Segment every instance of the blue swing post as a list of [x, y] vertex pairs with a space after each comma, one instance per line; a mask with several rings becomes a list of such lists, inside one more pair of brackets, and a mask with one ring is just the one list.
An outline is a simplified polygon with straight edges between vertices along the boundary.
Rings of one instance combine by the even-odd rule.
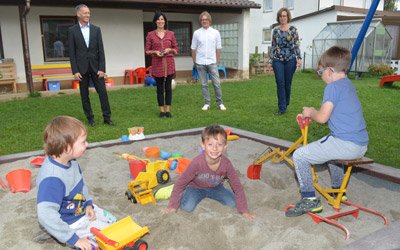
[[357, 56], [358, 51], [365, 37], [365, 35], [367, 31], [373, 17], [375, 13], [380, 0], [373, 0], [364, 22], [356, 40], [353, 47], [351, 52], [352, 54], [352, 58], [351, 63], [349, 68], [349, 72], [351, 70], [353, 63]]

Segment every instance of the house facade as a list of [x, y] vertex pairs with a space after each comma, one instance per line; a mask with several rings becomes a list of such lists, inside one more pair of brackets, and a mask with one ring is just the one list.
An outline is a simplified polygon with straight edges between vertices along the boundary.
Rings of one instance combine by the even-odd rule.
[[[102, 1], [85, 1], [91, 10], [91, 23], [101, 27], [106, 58], [106, 73], [118, 84], [122, 84], [125, 69], [132, 69], [147, 66], [144, 50], [146, 34], [152, 28], [151, 23], [156, 10], [162, 10], [167, 16], [170, 27], [175, 33], [181, 53], [175, 57], [177, 77], [183, 79], [190, 79], [193, 64], [190, 54], [190, 45], [193, 32], [200, 27], [198, 20], [199, 14], [205, 10], [209, 11], [213, 19], [213, 25], [218, 26], [223, 37], [223, 51], [221, 61], [232, 66], [227, 66], [228, 73], [231, 77], [248, 78], [249, 42], [249, 32], [250, 8], [259, 8], [260, 6], [252, 1], [243, 0], [227, 1], [208, 0], [204, 1], [191, 0], [185, 1], [144, 1], [130, 0], [120, 1], [116, 0]], [[67, 31], [69, 26], [73, 25], [76, 20], [74, 7], [77, 1], [68, 1], [64, 0], [56, 1], [52, 4], [47, 1], [31, 1], [26, 18], [30, 65], [69, 63]], [[13, 1], [0, 1], [0, 59], [11, 58], [16, 63], [18, 91], [26, 91], [26, 80], [23, 37], [20, 24], [21, 17], [18, 5], [24, 5], [25, 1], [19, 0]], [[236, 58], [224, 57], [224, 51], [229, 51], [236, 54]], [[34, 83], [35, 90], [40, 90], [41, 85]], [[236, 40], [229, 39], [232, 35]]]
[[[251, 9], [250, 12], [250, 53], [255, 53], [256, 50], [259, 53], [268, 53], [271, 42], [271, 35], [273, 27], [277, 24], [276, 16], [279, 9], [285, 7], [291, 11], [292, 17], [291, 24], [297, 27], [301, 41], [301, 50], [303, 54], [305, 68], [312, 68], [312, 41], [328, 23], [339, 21], [364, 19], [373, 0], [309, 0], [305, 1], [297, 0], [254, 0], [262, 7], [259, 9]], [[374, 18], [382, 18], [383, 22], [393, 38], [393, 51], [392, 58], [398, 60], [400, 57], [399, 40], [400, 12], [383, 11], [384, 1], [380, 0]]]

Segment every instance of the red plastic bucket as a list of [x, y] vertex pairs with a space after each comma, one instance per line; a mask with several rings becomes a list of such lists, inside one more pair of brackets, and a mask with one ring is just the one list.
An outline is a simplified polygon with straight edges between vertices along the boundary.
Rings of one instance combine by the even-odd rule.
[[134, 179], [135, 179], [140, 172], [145, 170], [146, 169], [146, 165], [143, 161], [139, 160], [133, 160], [129, 162], [130, 172], [133, 180]]
[[189, 165], [191, 161], [190, 159], [184, 158], [180, 158], [176, 161], [178, 161], [176, 170], [175, 171], [176, 173], [181, 174], [184, 172]]
[[18, 192], [29, 192], [30, 190], [30, 184], [31, 171], [27, 169], [18, 169], [8, 173], [6, 176], [6, 180], [8, 181], [8, 185], [10, 189], [13, 193]]

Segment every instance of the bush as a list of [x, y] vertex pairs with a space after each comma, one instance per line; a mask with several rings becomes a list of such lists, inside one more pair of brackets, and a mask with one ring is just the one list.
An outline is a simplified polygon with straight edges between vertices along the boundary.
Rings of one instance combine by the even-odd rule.
[[371, 64], [368, 68], [369, 73], [374, 76], [378, 76], [393, 75], [395, 71], [389, 65], [383, 64]]
[[255, 53], [253, 54], [251, 54], [249, 60], [249, 64], [252, 65], [256, 65], [260, 62], [261, 58], [261, 54]]

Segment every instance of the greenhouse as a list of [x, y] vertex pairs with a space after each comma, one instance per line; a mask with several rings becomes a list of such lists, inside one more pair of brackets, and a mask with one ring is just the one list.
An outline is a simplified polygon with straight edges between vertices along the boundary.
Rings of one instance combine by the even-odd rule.
[[[372, 64], [386, 64], [390, 65], [392, 50], [392, 38], [380, 19], [375, 19], [371, 21], [363, 42], [360, 47], [356, 58], [350, 71], [359, 72], [368, 72], [368, 66]], [[318, 67], [318, 59], [322, 54], [325, 51], [329, 48], [335, 45], [341, 46], [347, 48], [351, 51], [363, 24], [364, 20], [353, 20], [351, 21], [347, 21], [328, 23], [323, 29], [313, 40], [313, 59], [312, 64], [314, 69]]]

